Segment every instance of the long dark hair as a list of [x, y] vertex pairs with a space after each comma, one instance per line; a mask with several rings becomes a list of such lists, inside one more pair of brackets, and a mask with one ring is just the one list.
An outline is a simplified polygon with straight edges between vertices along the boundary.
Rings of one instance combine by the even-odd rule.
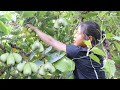
[[[101, 30], [99, 25], [95, 22], [89, 21], [85, 21], [87, 22], [81, 22], [80, 27], [81, 25], [81, 29], [84, 35], [86, 36], [84, 37], [86, 41], [88, 38], [88, 36], [92, 36], [93, 38], [93, 40], [91, 42], [92, 45], [94, 46], [99, 43], [99, 42], [101, 39], [102, 38], [106, 37], [105, 36], [105, 32]], [[107, 52], [108, 59], [111, 59], [111, 56], [109, 52], [109, 43], [107, 39], [106, 38], [103, 42], [103, 44]]]

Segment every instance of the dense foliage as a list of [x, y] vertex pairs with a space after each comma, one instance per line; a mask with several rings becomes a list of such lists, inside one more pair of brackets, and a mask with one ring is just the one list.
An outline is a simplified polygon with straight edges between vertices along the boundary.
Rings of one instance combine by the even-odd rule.
[[[31, 23], [47, 34], [51, 35], [52, 36], [56, 39], [64, 43], [68, 44], [72, 43], [74, 34], [77, 27], [82, 21], [88, 21], [88, 20], [97, 22], [101, 27], [101, 30], [105, 31], [106, 35], [105, 39], [108, 39], [110, 45], [109, 46], [110, 54], [112, 55], [112, 59], [110, 60], [108, 59], [107, 54], [105, 47], [103, 47], [102, 42], [103, 44], [103, 39], [101, 39], [101, 43], [100, 43], [93, 48], [91, 49], [90, 43], [89, 41], [85, 41], [86, 44], [89, 48], [87, 55], [89, 55], [92, 60], [94, 60], [99, 63], [99, 58], [93, 54], [103, 55], [104, 59], [104, 65], [103, 70], [105, 70], [106, 74], [106, 78], [110, 79], [113, 78], [120, 78], [120, 69], [119, 71], [120, 65], [120, 21], [119, 23], [120, 17], [120, 12], [118, 11], [0, 11], [0, 78], [3, 79], [26, 79], [30, 78], [35, 79], [41, 78], [39, 79], [73, 79], [73, 71], [75, 67], [75, 66], [74, 62], [66, 57], [64, 52], [61, 52], [57, 51], [50, 46], [41, 41], [37, 35], [33, 32], [25, 27], [26, 23]], [[93, 51], [93, 53], [89, 54], [90, 51]]]

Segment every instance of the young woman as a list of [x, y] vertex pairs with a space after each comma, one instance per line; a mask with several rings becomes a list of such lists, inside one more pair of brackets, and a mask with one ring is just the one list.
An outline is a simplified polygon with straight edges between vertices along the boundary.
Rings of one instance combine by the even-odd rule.
[[101, 69], [103, 66], [103, 60], [102, 56], [100, 56], [98, 55], [101, 64], [98, 63], [93, 60], [90, 59], [89, 56], [86, 56], [87, 50], [87, 48], [85, 44], [84, 45], [84, 40], [90, 40], [92, 45], [93, 46], [99, 43], [99, 41], [101, 38], [101, 34], [102, 30], [101, 32], [99, 25], [97, 23], [89, 21], [85, 22], [82, 22], [79, 26], [77, 32], [74, 37], [74, 41], [73, 44], [65, 44], [56, 40], [52, 37], [51, 36], [44, 33], [37, 28], [30, 24], [27, 24], [27, 28], [28, 27], [32, 30], [37, 33], [41, 40], [50, 45], [57, 50], [66, 52], [67, 57], [74, 60], [75, 64], [75, 66], [74, 75], [75, 79], [105, 79], [105, 72]]

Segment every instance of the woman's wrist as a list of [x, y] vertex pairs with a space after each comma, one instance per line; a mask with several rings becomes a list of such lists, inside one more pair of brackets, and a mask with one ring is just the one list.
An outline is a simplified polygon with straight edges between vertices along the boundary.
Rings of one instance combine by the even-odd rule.
[[38, 28], [34, 28], [33, 31], [35, 32], [40, 31]]

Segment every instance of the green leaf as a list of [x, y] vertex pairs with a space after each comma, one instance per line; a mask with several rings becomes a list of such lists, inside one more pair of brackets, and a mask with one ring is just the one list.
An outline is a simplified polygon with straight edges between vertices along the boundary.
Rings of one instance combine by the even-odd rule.
[[45, 63], [42, 61], [38, 60], [37, 59], [34, 63], [39, 66], [41, 66]]
[[46, 48], [44, 55], [45, 53], [45, 55], [51, 51], [52, 50], [52, 46], [48, 46], [50, 47]]
[[44, 47], [43, 47], [42, 43], [39, 42], [40, 44], [39, 52], [43, 52], [44, 51]]
[[39, 15], [36, 17], [39, 19], [43, 19], [47, 12], [48, 11], [38, 11]]
[[4, 17], [0, 17], [0, 21], [3, 21], [1, 22], [6, 23], [6, 21], [9, 21]]
[[106, 56], [104, 52], [100, 49], [96, 47], [94, 47], [90, 50], [96, 54], [104, 56]]
[[7, 29], [5, 24], [1, 21], [0, 22], [0, 32], [3, 32], [3, 35], [5, 35], [9, 33]]
[[120, 41], [120, 37], [116, 36], [114, 37], [112, 38], [119, 41]]
[[55, 32], [52, 28], [46, 28], [46, 30], [45, 30], [49, 35], [54, 36]]
[[85, 46], [86, 44], [88, 48], [92, 48], [91, 41], [89, 40], [84, 40]]
[[31, 61], [36, 54], [36, 51], [33, 51], [30, 55], [29, 57]]
[[101, 17], [103, 17], [106, 13], [107, 15], [108, 11], [103, 11], [99, 12], [98, 16]]
[[24, 19], [25, 18], [29, 17], [33, 17], [34, 15], [37, 11], [24, 11], [23, 14]]
[[21, 14], [24, 12], [22, 11], [15, 11], [16, 13]]
[[9, 69], [7, 68], [5, 76], [5, 79], [9, 79], [10, 75], [10, 70], [9, 72], [10, 68]]
[[56, 69], [60, 70], [62, 72], [66, 72], [73, 71], [75, 69], [75, 65], [74, 61], [71, 60], [66, 57], [63, 57], [63, 58], [54, 63]]
[[111, 78], [115, 75], [116, 70], [115, 63], [113, 60], [104, 60], [104, 61], [103, 65], [104, 63], [103, 70], [105, 71], [106, 77], [110, 79]]
[[100, 64], [100, 60], [97, 56], [92, 53], [92, 54], [89, 55], [90, 58]]
[[74, 75], [73, 72], [67, 72], [66, 75], [65, 79], [74, 79]]
[[57, 61], [62, 58], [65, 54], [65, 53], [56, 52], [50, 55], [51, 57], [48, 61], [48, 62], [53, 63]]
[[120, 44], [118, 42], [114, 42], [115, 45], [118, 51], [120, 51]]
[[9, 14], [5, 14], [4, 17], [9, 20], [13, 19], [12, 18], [12, 14], [8, 13]]
[[106, 33], [106, 37], [107, 39], [111, 39], [114, 35], [111, 33]]
[[86, 14], [82, 14], [82, 16], [86, 17], [84, 18], [93, 17], [97, 15], [97, 13], [95, 12], [90, 12]]

